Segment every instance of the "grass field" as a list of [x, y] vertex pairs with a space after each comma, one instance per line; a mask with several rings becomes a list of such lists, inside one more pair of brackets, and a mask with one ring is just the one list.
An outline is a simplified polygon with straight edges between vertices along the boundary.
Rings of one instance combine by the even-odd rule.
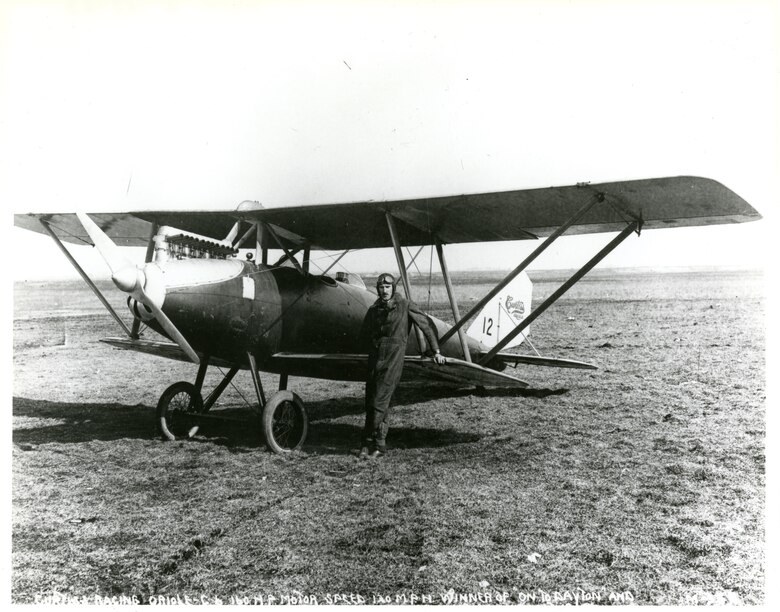
[[[362, 385], [292, 378], [289, 386], [306, 400], [311, 423], [305, 450], [281, 457], [264, 450], [252, 425], [229, 424], [204, 427], [194, 441], [165, 443], [156, 437], [152, 415], [159, 395], [171, 382], [195, 379], [192, 366], [113, 350], [95, 340], [118, 331], [92, 295], [76, 283], [17, 283], [14, 298], [12, 601], [164, 602], [383, 603], [632, 603], [636, 604], [763, 603], [765, 595], [765, 350], [763, 279], [761, 273], [741, 271], [594, 271], [533, 325], [531, 338], [541, 353], [599, 364], [599, 371], [518, 368], [517, 375], [532, 384], [524, 393], [481, 395], [470, 392], [398, 391], [389, 440], [391, 452], [379, 461], [358, 461], [354, 455], [362, 422]], [[243, 398], [252, 398], [251, 377], [243, 372], [216, 407], [228, 414], [246, 415]], [[462, 310], [482, 296], [496, 275], [460, 274], [458, 294]], [[442, 285], [418, 283], [415, 299], [437, 315], [447, 315]], [[533, 273], [535, 303], [553, 291], [565, 275]], [[207, 388], [220, 380], [216, 371], [207, 377]], [[275, 387], [275, 376], [264, 376], [266, 388]], [[112, 294], [124, 315], [121, 295]]]

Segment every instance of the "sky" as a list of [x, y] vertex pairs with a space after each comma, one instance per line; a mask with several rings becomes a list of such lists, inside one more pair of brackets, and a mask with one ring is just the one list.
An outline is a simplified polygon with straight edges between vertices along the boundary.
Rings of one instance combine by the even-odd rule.
[[[721, 181], [761, 212], [768, 220], [735, 226], [648, 231], [623, 243], [601, 266], [762, 265], [768, 256], [771, 219], [778, 193], [778, 80], [777, 11], [771, 2], [319, 2], [13, 2], [5, 3], [0, 36], [0, 202], [15, 212], [231, 209], [247, 198], [271, 206], [406, 198], [681, 175], [703, 176]], [[24, 256], [13, 262], [13, 280], [76, 276], [49, 238], [12, 227], [9, 215], [6, 244]], [[513, 268], [535, 245], [527, 242], [447, 247], [448, 263], [452, 269]], [[578, 267], [610, 239], [607, 235], [562, 238], [531, 269]], [[342, 261], [351, 271], [364, 272], [395, 266], [391, 249], [349, 255]], [[73, 252], [91, 274], [106, 277], [108, 271], [91, 248], [79, 247]]]

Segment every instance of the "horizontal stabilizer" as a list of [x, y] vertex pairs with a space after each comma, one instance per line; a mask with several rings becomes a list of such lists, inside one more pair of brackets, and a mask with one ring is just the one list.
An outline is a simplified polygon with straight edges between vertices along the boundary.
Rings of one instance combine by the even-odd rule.
[[595, 365], [580, 361], [562, 358], [546, 357], [531, 355], [522, 355], [511, 353], [498, 353], [495, 357], [513, 365], [521, 364], [538, 366], [581, 369], [589, 369], [594, 370], [599, 368]]

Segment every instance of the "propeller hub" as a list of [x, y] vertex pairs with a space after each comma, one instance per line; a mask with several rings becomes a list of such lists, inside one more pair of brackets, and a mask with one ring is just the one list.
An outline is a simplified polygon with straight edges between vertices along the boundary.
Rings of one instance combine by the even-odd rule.
[[143, 270], [139, 270], [140, 283], [139, 286], [142, 287], [142, 295], [139, 296], [141, 301], [148, 306], [152, 307], [161, 308], [165, 300], [166, 294], [166, 286], [162, 271], [158, 265], [154, 263], [148, 263], [144, 265]]
[[115, 285], [122, 291], [126, 293], [132, 293], [139, 283], [139, 270], [134, 266], [124, 266], [112, 275], [112, 279]]

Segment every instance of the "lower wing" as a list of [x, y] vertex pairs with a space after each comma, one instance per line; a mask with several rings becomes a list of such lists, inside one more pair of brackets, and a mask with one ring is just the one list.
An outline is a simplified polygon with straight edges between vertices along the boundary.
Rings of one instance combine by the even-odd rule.
[[[434, 384], [452, 387], [461, 387], [476, 386], [480, 387], [523, 388], [529, 386], [526, 382], [504, 373], [448, 356], [445, 364], [437, 364], [429, 358], [407, 355], [401, 382], [405, 384], [429, 385]], [[366, 380], [368, 358], [367, 354], [319, 354], [277, 353], [263, 366], [271, 371], [285, 372], [293, 375], [340, 380], [362, 381]]]
[[[406, 356], [402, 382], [406, 384], [443, 384], [449, 386], [471, 386], [517, 388], [526, 388], [528, 383], [503, 372], [451, 357], [442, 365], [435, 364], [431, 359], [414, 356]], [[327, 354], [277, 353], [260, 366], [264, 370], [298, 376], [350, 381], [364, 381], [367, 373], [367, 354]], [[176, 344], [165, 341], [154, 341], [121, 337], [113, 337], [100, 340], [116, 348], [149, 354], [169, 359], [190, 362], [189, 357]], [[575, 360], [508, 353], [498, 353], [495, 358], [515, 366], [520, 363], [528, 365], [582, 369], [598, 369], [595, 365]], [[225, 367], [239, 366], [246, 370], [247, 364], [234, 364], [224, 360], [212, 359], [210, 364]]]
[[[126, 337], [110, 337], [99, 340], [116, 348], [153, 355], [169, 359], [192, 363], [190, 358], [177, 344], [167, 341], [156, 341], [140, 339], [133, 339]], [[237, 365], [248, 369], [248, 365], [233, 364], [227, 361], [216, 358], [212, 358], [209, 363], [212, 365], [223, 367], [230, 367]], [[201, 358], [204, 356], [199, 354]]]

